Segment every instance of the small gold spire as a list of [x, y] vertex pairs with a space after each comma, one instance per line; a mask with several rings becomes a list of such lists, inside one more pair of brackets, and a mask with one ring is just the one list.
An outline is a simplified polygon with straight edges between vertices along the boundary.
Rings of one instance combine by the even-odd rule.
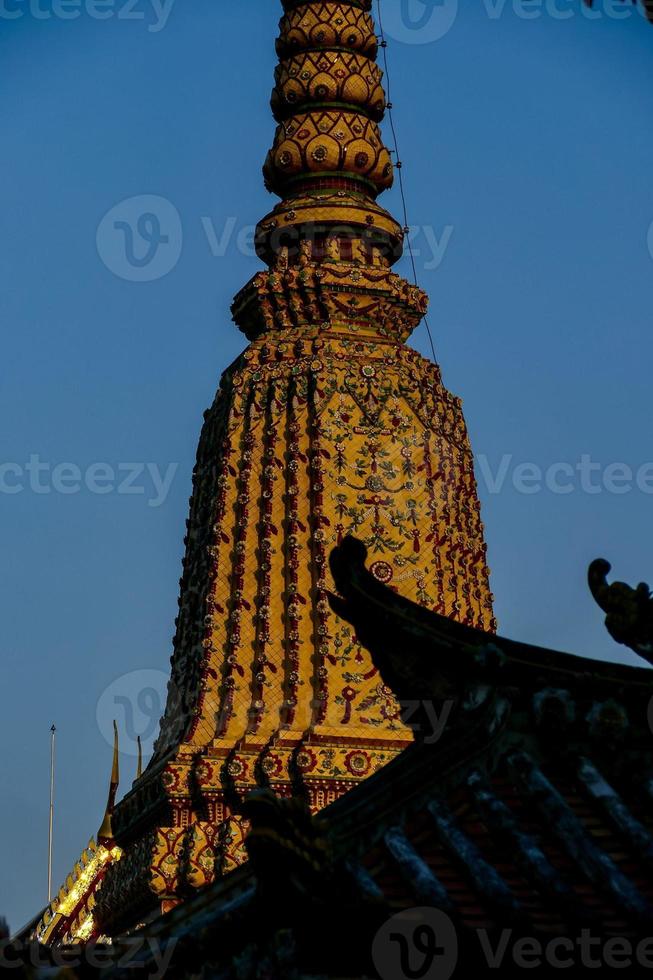
[[108, 842], [113, 841], [113, 834], [111, 818], [115, 805], [115, 801], [119, 783], [119, 741], [117, 725], [115, 719], [113, 723], [114, 731], [114, 745], [112, 771], [107, 804], [104, 817], [98, 835], [98, 842]]

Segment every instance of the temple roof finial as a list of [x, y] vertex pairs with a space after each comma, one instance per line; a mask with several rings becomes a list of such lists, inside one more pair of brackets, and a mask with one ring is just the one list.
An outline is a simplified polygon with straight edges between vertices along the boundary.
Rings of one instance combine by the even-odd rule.
[[114, 730], [114, 743], [112, 769], [107, 804], [102, 824], [98, 832], [98, 843], [112, 842], [114, 838], [111, 819], [115, 806], [115, 802], [120, 779], [119, 770], [119, 739], [116, 721], [114, 720], [113, 724]]

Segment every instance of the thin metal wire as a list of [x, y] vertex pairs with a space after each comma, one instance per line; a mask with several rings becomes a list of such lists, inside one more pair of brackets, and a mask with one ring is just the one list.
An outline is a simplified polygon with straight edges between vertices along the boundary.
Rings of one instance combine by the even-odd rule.
[[[396, 155], [396, 167], [398, 175], [399, 187], [403, 210], [404, 226], [415, 285], [419, 288], [419, 282], [414, 254], [410, 237], [410, 228], [408, 220], [408, 213], [403, 174], [403, 163], [400, 155], [396, 129], [393, 114], [393, 105], [391, 95], [392, 90], [388, 56], [388, 47], [384, 30], [381, 4], [381, 0], [377, 0], [378, 25], [384, 64], [387, 114], [394, 142]], [[434, 361], [437, 360], [433, 338], [428, 317], [426, 314], [423, 318], [427, 331]]]

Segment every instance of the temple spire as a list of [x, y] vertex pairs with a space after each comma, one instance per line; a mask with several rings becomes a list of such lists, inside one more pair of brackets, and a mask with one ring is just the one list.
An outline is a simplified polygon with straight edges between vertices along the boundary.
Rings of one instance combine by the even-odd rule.
[[250, 340], [264, 334], [310, 329], [406, 340], [424, 316], [428, 302], [426, 294], [390, 271], [403, 252], [404, 229], [376, 200], [394, 183], [393, 164], [379, 125], [387, 109], [382, 70], [376, 63], [378, 44], [370, 0], [342, 0], [338, 3], [314, 3], [283, 0], [284, 12], [276, 47], [279, 58], [271, 104], [278, 126], [264, 166], [265, 187], [282, 200], [257, 226], [256, 243], [258, 255], [273, 271], [272, 277], [260, 274], [234, 299], [233, 319]]
[[317, 812], [395, 758], [414, 739], [399, 705], [349, 623], [337, 615], [328, 599], [335, 589], [328, 556], [351, 533], [366, 544], [373, 576], [422, 606], [480, 629], [494, 629], [488, 568], [471, 452], [460, 401], [445, 390], [439, 368], [405, 344], [427, 309], [427, 295], [392, 270], [403, 246], [403, 228], [377, 201], [393, 180], [392, 162], [378, 125], [386, 107], [370, 0], [283, 0], [272, 108], [278, 124], [264, 170], [266, 184], [281, 200], [258, 227], [257, 250], [266, 265], [235, 297], [232, 317], [251, 343], [223, 375], [218, 395], [205, 417], [195, 469], [166, 710], [150, 765], [116, 807], [117, 755], [102, 834], [114, 835], [121, 859], [112, 861], [97, 897], [94, 928], [102, 935], [121, 934], [157, 910], [167, 911], [246, 860], [244, 804], [252, 789], [266, 785], [285, 798], [299, 793]]
[[98, 843], [105, 844], [112, 842], [114, 838], [112, 826], [112, 816], [114, 811], [117, 792], [119, 785], [119, 739], [116, 721], [114, 720], [113, 724], [114, 730], [114, 741], [112, 769], [107, 803], [103, 820], [100, 828], [98, 832]]
[[403, 229], [375, 200], [393, 184], [393, 165], [379, 126], [386, 112], [386, 98], [382, 83], [383, 73], [376, 63], [378, 45], [374, 20], [370, 14], [371, 0], [351, 0], [327, 5], [286, 0], [276, 49], [280, 59], [271, 102], [273, 113], [279, 125], [264, 167], [265, 187], [282, 198], [282, 203], [258, 227], [259, 254], [268, 262], [286, 245], [292, 250], [302, 241], [330, 234], [340, 244], [363, 242], [392, 262], [402, 254]]

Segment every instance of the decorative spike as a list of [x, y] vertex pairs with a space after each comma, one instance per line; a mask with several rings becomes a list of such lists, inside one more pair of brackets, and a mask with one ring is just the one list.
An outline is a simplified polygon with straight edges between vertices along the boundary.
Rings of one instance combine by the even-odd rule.
[[119, 741], [117, 725], [114, 719], [114, 745], [112, 771], [107, 804], [102, 824], [98, 833], [98, 842], [106, 844], [114, 841], [111, 819], [115, 805], [116, 796], [119, 784]]
[[140, 779], [142, 775], [143, 769], [142, 744], [140, 734], [137, 738], [138, 750], [138, 756], [137, 767], [136, 780]]
[[113, 723], [114, 733], [114, 747], [112, 771], [112, 784], [113, 786], [115, 783], [116, 791], [119, 783], [119, 740], [117, 724], [115, 719]]

